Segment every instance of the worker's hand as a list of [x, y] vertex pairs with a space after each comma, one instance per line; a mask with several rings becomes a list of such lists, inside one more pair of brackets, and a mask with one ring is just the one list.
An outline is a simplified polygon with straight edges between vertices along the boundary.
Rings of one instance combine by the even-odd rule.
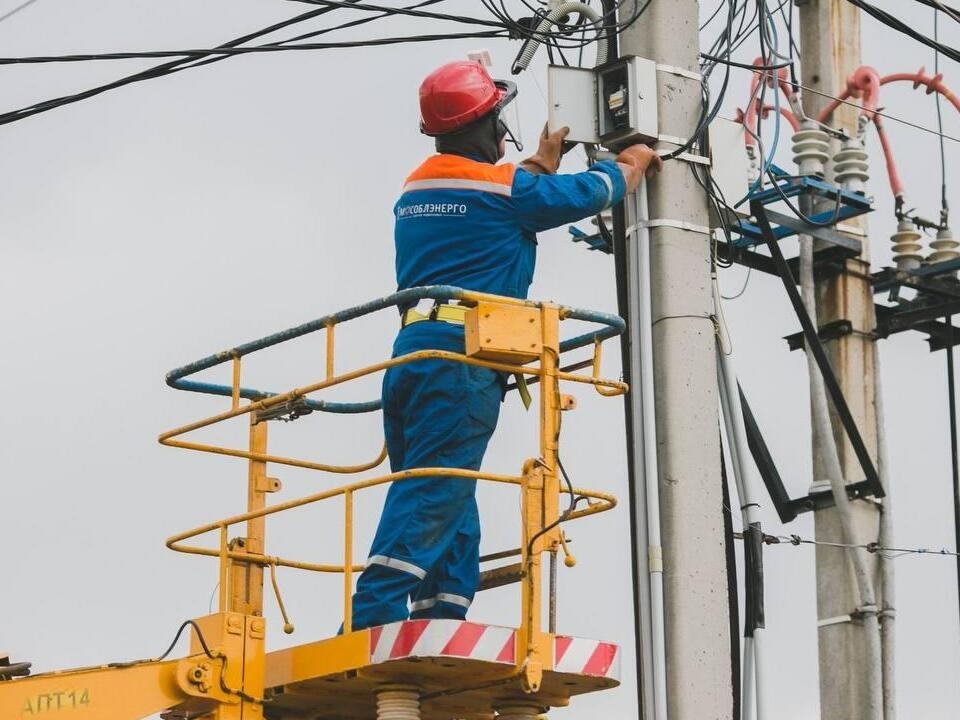
[[645, 176], [649, 177], [663, 169], [663, 161], [656, 151], [648, 146], [640, 144], [636, 144], [625, 149], [617, 156], [616, 160], [624, 174], [628, 193], [636, 189]]
[[562, 155], [574, 147], [575, 143], [563, 142], [569, 133], [569, 128], [565, 126], [552, 133], [548, 132], [548, 126], [545, 125], [540, 137], [538, 150], [535, 154], [524, 160], [519, 164], [526, 170], [534, 174], [555, 174], [559, 168]]

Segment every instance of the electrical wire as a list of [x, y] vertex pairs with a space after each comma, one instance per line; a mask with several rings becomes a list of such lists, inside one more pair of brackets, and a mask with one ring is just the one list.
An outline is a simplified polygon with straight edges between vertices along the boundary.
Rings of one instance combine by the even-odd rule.
[[[931, 129], [924, 126], [890, 114], [881, 110], [875, 110], [873, 113], [879, 116], [918, 130], [955, 142], [960, 142], [960, 138]], [[795, 89], [800, 89], [828, 99], [834, 100], [842, 104], [862, 110], [862, 105], [835, 96], [797, 82], [788, 81], [791, 86]]]
[[155, 658], [150, 658], [132, 661], [108, 663], [107, 667], [119, 669], [131, 667], [145, 663], [153, 663], [160, 662], [167, 658], [173, 651], [180, 639], [184, 630], [188, 627], [192, 627], [196, 632], [198, 641], [205, 655], [212, 660], [222, 656], [212, 652], [207, 643], [200, 627], [194, 620], [186, 620], [180, 625], [167, 649], [159, 656]]
[[[197, 61], [191, 57], [172, 61], [154, 67], [87, 90], [38, 103], [5, 113], [0, 115], [0, 125], [9, 123], [63, 106], [94, 97], [102, 93], [130, 84], [161, 77], [188, 69], [199, 67], [227, 59], [230, 55], [221, 55]], [[224, 43], [219, 47], [235, 47], [250, 41], [330, 13], [337, 8], [322, 7], [292, 17]], [[368, 23], [387, 16], [382, 14], [359, 19], [275, 43], [282, 44], [318, 36], [334, 30]], [[444, 0], [425, 0], [407, 7], [412, 9], [435, 4]], [[358, 3], [362, 0], [348, 0], [352, 4]]]
[[[190, 65], [191, 59], [184, 59], [167, 62], [149, 69], [125, 76], [119, 79], [87, 90], [34, 104], [0, 115], [0, 125], [18, 120], [65, 105], [74, 103], [129, 84], [167, 75], [204, 64], [220, 61], [230, 56], [221, 56]], [[332, 12], [330, 8], [320, 8], [293, 17], [239, 37], [225, 43], [220, 47], [234, 47], [282, 29]]]
[[25, 0], [27, 1], [9, 11], [1, 15], [0, 16], [0, 22], [3, 22], [9, 18], [30, 6], [38, 0]]
[[946, 5], [938, 0], [915, 0], [915, 1], [932, 8], [947, 15], [957, 22], [960, 22], [960, 10], [955, 9]]
[[[938, 137], [941, 169], [941, 214], [940, 221], [941, 227], [948, 227], [949, 209], [947, 191], [947, 171], [945, 145], [943, 134], [943, 121], [941, 92], [934, 92], [939, 138]], [[934, 10], [934, 39], [939, 43], [939, 12]], [[934, 53], [934, 77], [939, 76], [940, 54], [935, 48]]]
[[846, 0], [888, 27], [908, 36], [921, 43], [935, 49], [956, 62], [960, 62], [960, 50], [950, 47], [924, 35], [911, 26], [901, 21], [891, 14], [862, 0]]
[[369, 47], [419, 42], [429, 42], [445, 40], [456, 40], [468, 38], [498, 38], [507, 37], [505, 29], [473, 32], [391, 37], [323, 43], [306, 43], [281, 45], [271, 44], [261, 46], [175, 50], [120, 52], [81, 55], [39, 56], [12, 58], [0, 58], [0, 65], [23, 64], [38, 64], [68, 62], [82, 62], [98, 60], [119, 60], [176, 57], [183, 57], [194, 59], [212, 56], [227, 56], [262, 53]]
[[[947, 375], [951, 462], [951, 478], [954, 509], [954, 533], [955, 547], [960, 553], [960, 461], [958, 461], [957, 413], [954, 350], [952, 345], [946, 348], [946, 363]], [[958, 603], [960, 603], [960, 554], [957, 555], [957, 565]], [[952, 334], [953, 324], [953, 315], [946, 317], [947, 330]]]
[[772, 71], [784, 68], [792, 68], [795, 62], [794, 60], [788, 60], [777, 64], [760, 66], [744, 63], [737, 62], [727, 59], [706, 54], [707, 53], [700, 53], [700, 57], [716, 63], [720, 63], [734, 67], [755, 71]]
[[[556, 47], [580, 47], [593, 42], [602, 35], [619, 34], [636, 22], [651, 0], [623, 20], [617, 20], [616, 13], [625, 0], [619, 0], [610, 12], [604, 13], [604, 22], [598, 38], [587, 37], [585, 32], [579, 41], [572, 41], [562, 32], [538, 33], [516, 21], [508, 14], [502, 1], [500, 10], [492, 0], [482, 0], [483, 6], [494, 13], [495, 20], [424, 11], [419, 8], [442, 1], [429, 0], [400, 8], [377, 5], [360, 5], [360, 0], [309, 0], [309, 4], [322, 6], [316, 9], [227, 42], [215, 48], [183, 51], [157, 51], [132, 53], [92, 53], [56, 56], [43, 56], [4, 59], [7, 64], [51, 62], [70, 62], [159, 57], [173, 57], [177, 59], [84, 91], [51, 99], [0, 114], [0, 124], [5, 124], [96, 96], [102, 93], [133, 83], [164, 76], [183, 70], [217, 62], [232, 56], [279, 51], [279, 47], [295, 50], [313, 50], [395, 44], [403, 42], [420, 42], [467, 37], [504, 37], [505, 33], [518, 37], [534, 36]], [[291, 44], [331, 31], [332, 27], [287, 40], [249, 48], [240, 47], [251, 40], [339, 9], [368, 11], [375, 16], [343, 24], [339, 27], [355, 26], [376, 19], [398, 15], [480, 25], [492, 28], [489, 34], [441, 34], [417, 36], [406, 38], [375, 38], [371, 40], [339, 43]]]
[[[842, 549], [860, 549], [890, 559], [906, 555], [932, 555], [948, 557], [960, 557], [960, 553], [942, 548], [937, 549], [920, 547], [913, 548], [886, 547], [874, 542], [863, 544], [853, 544], [815, 540], [802, 537], [794, 534], [788, 535], [771, 535], [764, 533], [762, 538], [765, 545], [787, 544], [797, 546], [804, 544]], [[739, 532], [734, 535], [739, 539], [743, 539], [743, 533]]]
[[305, 4], [318, 5], [334, 9], [344, 9], [384, 13], [388, 15], [408, 16], [417, 18], [441, 20], [464, 24], [475, 24], [502, 29], [506, 29], [502, 22], [471, 16], [459, 15], [447, 13], [440, 13], [412, 8], [402, 8], [368, 4], [359, 5], [349, 0], [288, 0]]

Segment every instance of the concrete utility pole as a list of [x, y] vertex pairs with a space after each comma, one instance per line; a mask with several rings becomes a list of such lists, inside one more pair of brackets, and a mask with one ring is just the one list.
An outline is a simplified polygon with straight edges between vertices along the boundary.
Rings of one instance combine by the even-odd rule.
[[[848, 230], [863, 242], [863, 256], [847, 261], [844, 272], [832, 278], [817, 280], [817, 313], [820, 326], [841, 318], [851, 321], [854, 333], [827, 343], [827, 349], [847, 401], [869, 451], [875, 459], [877, 444], [875, 415], [873, 333], [875, 326], [866, 223], [857, 221], [837, 229]], [[861, 65], [859, 9], [844, 0], [798, 0], [801, 34], [802, 84], [835, 97], [841, 93], [851, 72]], [[868, 659], [864, 624], [848, 621], [821, 625], [818, 632], [821, 716], [825, 720], [844, 720], [861, 717], [872, 701], [867, 696], [866, 670]], [[818, 546], [816, 554], [818, 616], [821, 622], [846, 616], [857, 609], [858, 595], [848, 553]], [[850, 503], [859, 543], [877, 540], [880, 513], [876, 502], [858, 500]], [[848, 484], [863, 479], [863, 472], [838, 420], [831, 418], [844, 478]], [[844, 542], [837, 512], [831, 508], [815, 513], [815, 534], [817, 541]], [[831, 125], [856, 135], [858, 109], [843, 105], [834, 114]], [[803, 103], [808, 116], [815, 117], [830, 100], [804, 90]], [[822, 444], [814, 437], [815, 483], [826, 480], [817, 473]], [[878, 589], [875, 557], [870, 559], [870, 573]]]
[[[648, 193], [654, 366], [664, 584], [667, 709], [671, 720], [731, 720], [732, 702], [729, 613], [722, 504], [717, 385], [707, 199], [684, 161], [669, 161], [662, 173], [639, 188]], [[647, 5], [641, 20], [629, 27], [620, 38], [620, 54], [641, 56], [658, 62], [659, 126], [661, 137], [688, 138], [695, 132], [700, 112], [698, 0], [630, 0], [620, 8], [620, 19], [630, 17], [639, 6]], [[637, 222], [638, 197], [626, 198], [628, 228]], [[664, 140], [659, 146], [667, 151], [677, 146]], [[655, 550], [651, 555], [653, 565], [658, 559]], [[635, 283], [629, 292], [639, 292]]]

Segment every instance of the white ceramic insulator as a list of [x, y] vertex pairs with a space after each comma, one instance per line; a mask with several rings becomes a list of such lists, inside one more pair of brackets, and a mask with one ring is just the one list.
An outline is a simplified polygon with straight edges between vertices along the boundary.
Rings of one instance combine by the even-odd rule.
[[949, 228], [939, 229], [935, 240], [930, 243], [930, 246], [933, 251], [927, 259], [928, 263], [932, 264], [960, 258], [960, 243], [954, 239], [952, 232]]
[[830, 139], [828, 134], [816, 125], [808, 123], [804, 123], [799, 131], [795, 133], [792, 140], [793, 144], [794, 161], [799, 166], [799, 175], [824, 177], [826, 164], [829, 159]]
[[419, 701], [420, 693], [414, 686], [391, 686], [377, 691], [377, 720], [420, 720], [420, 705]]
[[898, 225], [898, 230], [891, 238], [894, 254], [893, 259], [899, 270], [912, 270], [920, 267], [923, 259], [922, 254], [921, 234], [914, 223], [909, 220], [902, 220]]
[[842, 148], [834, 157], [834, 171], [835, 181], [846, 190], [851, 192], [864, 193], [866, 189], [866, 184], [869, 179], [869, 170], [868, 155], [859, 139], [849, 139], [843, 142]]
[[496, 720], [538, 720], [546, 710], [543, 706], [535, 702], [520, 700], [500, 704], [496, 709], [497, 711]]

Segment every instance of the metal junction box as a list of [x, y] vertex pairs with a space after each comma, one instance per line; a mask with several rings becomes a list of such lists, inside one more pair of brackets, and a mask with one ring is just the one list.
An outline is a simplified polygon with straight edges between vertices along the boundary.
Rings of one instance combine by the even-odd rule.
[[542, 352], [542, 325], [540, 309], [487, 302], [480, 302], [467, 311], [465, 317], [465, 343], [466, 355], [484, 360], [514, 364], [524, 364], [539, 358]]
[[719, 117], [710, 124], [709, 133], [711, 175], [716, 185], [716, 189], [729, 207], [718, 209], [710, 202], [710, 228], [728, 227], [737, 224], [738, 219], [743, 219], [749, 216], [749, 205], [745, 203], [735, 210], [731, 208], [746, 196], [749, 190], [749, 165], [745, 144], [745, 130], [743, 124]]
[[567, 125], [571, 130], [567, 140], [602, 145], [610, 149], [615, 149], [639, 142], [650, 142], [658, 139], [657, 73], [655, 62], [634, 56], [626, 56], [597, 68], [589, 69], [550, 65], [548, 69], [548, 124], [551, 131]]

